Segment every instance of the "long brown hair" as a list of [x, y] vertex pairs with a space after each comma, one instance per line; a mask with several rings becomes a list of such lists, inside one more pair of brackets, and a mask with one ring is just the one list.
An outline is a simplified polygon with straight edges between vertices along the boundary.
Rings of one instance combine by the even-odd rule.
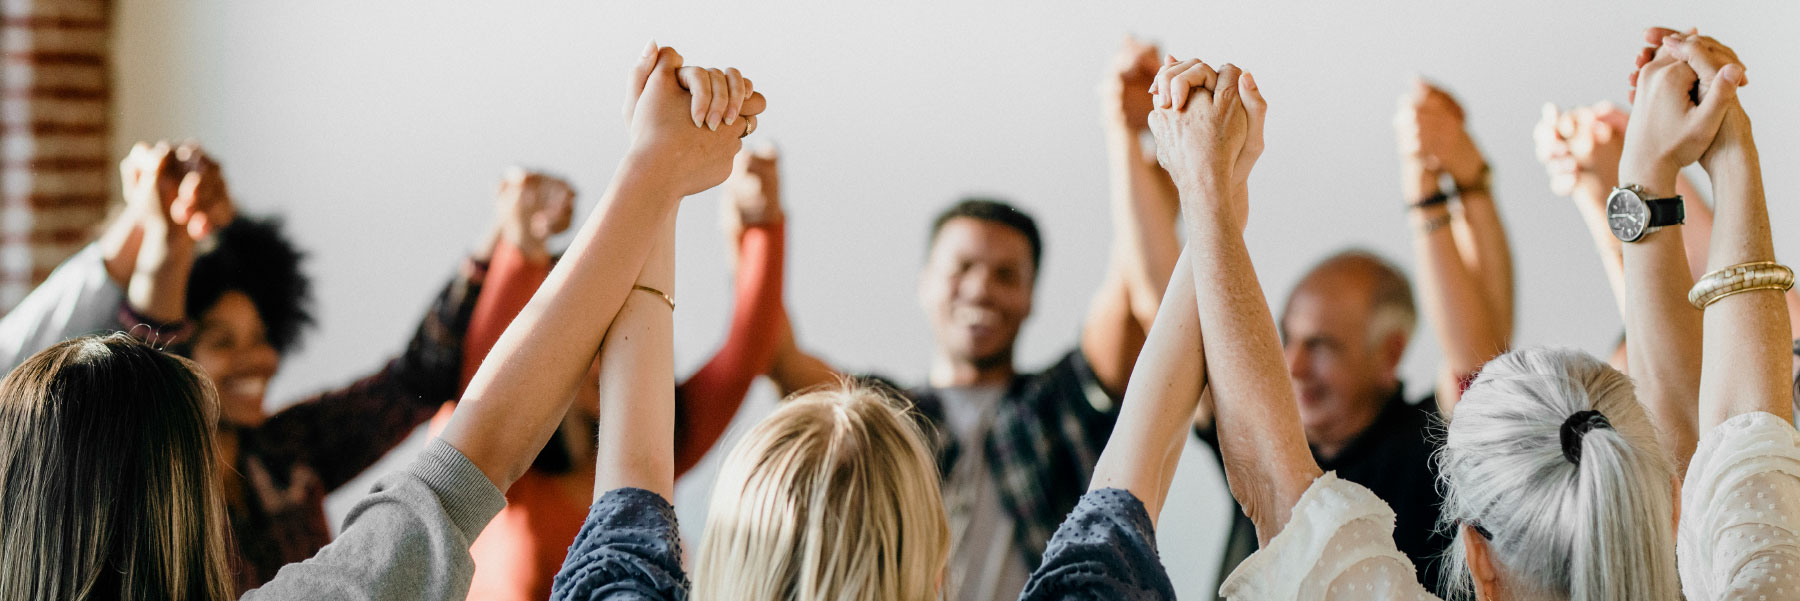
[[0, 599], [228, 599], [230, 594], [223, 508], [213, 473], [218, 468], [212, 439], [218, 412], [215, 390], [194, 364], [121, 335], [78, 337], [37, 353], [0, 381], [0, 520], [7, 532], [0, 540]]

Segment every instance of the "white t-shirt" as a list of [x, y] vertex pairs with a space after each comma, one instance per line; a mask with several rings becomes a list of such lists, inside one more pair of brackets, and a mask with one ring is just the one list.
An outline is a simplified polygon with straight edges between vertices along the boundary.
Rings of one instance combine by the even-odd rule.
[[1031, 574], [1016, 544], [1015, 521], [1003, 506], [985, 453], [986, 441], [996, 410], [1006, 390], [1004, 386], [936, 389], [944, 411], [945, 425], [958, 442], [960, 452], [948, 476], [944, 490], [953, 541], [945, 598], [954, 601], [1010, 601], [1018, 598]]

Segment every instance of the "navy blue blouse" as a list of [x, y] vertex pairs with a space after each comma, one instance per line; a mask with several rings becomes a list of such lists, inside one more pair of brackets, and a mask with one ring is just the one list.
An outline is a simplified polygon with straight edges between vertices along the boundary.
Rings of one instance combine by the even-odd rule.
[[1142, 502], [1125, 490], [1110, 488], [1087, 492], [1057, 530], [1050, 541], [1041, 565], [1031, 576], [1021, 597], [1021, 601], [1043, 601], [1077, 599], [1132, 600], [1174, 600], [1175, 593], [1156, 550], [1154, 526]]
[[678, 526], [672, 505], [659, 494], [638, 488], [622, 488], [607, 492], [594, 504], [553, 582], [551, 599], [555, 601], [678, 601], [687, 599], [690, 584], [682, 566]]
[[[687, 599], [690, 584], [681, 566], [678, 528], [672, 506], [658, 494], [635, 488], [609, 490], [593, 506], [553, 583], [553, 601], [675, 601]], [[1154, 527], [1143, 504], [1127, 491], [1114, 488], [1087, 492], [1053, 535], [1042, 563], [1029, 579], [1021, 601], [1045, 601], [1078, 599], [1129, 600], [1175, 600], [1174, 591], [1156, 551]]]

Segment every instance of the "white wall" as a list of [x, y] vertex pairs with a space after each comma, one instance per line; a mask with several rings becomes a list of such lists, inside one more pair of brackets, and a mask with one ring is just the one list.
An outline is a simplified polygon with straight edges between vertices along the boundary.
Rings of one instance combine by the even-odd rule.
[[[1269, 298], [1277, 303], [1306, 264], [1346, 244], [1366, 245], [1410, 265], [1389, 123], [1396, 96], [1414, 73], [1430, 75], [1456, 91], [1494, 168], [1502, 210], [1512, 232], [1519, 279], [1519, 342], [1604, 350], [1621, 328], [1599, 266], [1573, 207], [1549, 194], [1528, 135], [1542, 102], [1624, 101], [1625, 79], [1644, 24], [1696, 25], [1735, 46], [1751, 67], [1743, 99], [1757, 125], [1781, 255], [1800, 253], [1792, 191], [1800, 188], [1800, 127], [1789, 108], [1800, 100], [1800, 81], [1792, 76], [1800, 5], [1784, 1], [1737, 3], [1728, 12], [1691, 3], [1414, 2], [1096, 3], [1057, 9], [1040, 2], [781, 2], [755, 9], [669, 2], [410, 2], [118, 2], [116, 152], [138, 139], [196, 136], [224, 162], [235, 196], [248, 212], [284, 214], [311, 258], [321, 324], [276, 380], [272, 398], [284, 400], [367, 373], [401, 346], [427, 300], [490, 218], [490, 193], [503, 166], [516, 161], [566, 172], [592, 201], [623, 148], [619, 104], [623, 71], [649, 38], [678, 48], [695, 64], [740, 66], [772, 101], [757, 137], [783, 146], [790, 219], [789, 300], [805, 343], [844, 366], [917, 379], [924, 373], [929, 341], [914, 299], [914, 278], [930, 213], [965, 192], [1007, 195], [1037, 213], [1049, 243], [1037, 311], [1021, 342], [1023, 364], [1040, 366], [1071, 345], [1108, 250], [1105, 168], [1095, 83], [1122, 32], [1146, 34], [1177, 54], [1249, 66], [1272, 103], [1266, 153], [1256, 171], [1249, 239]], [[680, 221], [678, 364], [690, 371], [718, 344], [729, 309], [728, 275], [711, 194], [690, 201]], [[1199, 451], [1184, 461], [1183, 490], [1164, 517], [1165, 558], [1185, 590], [1209, 584], [1224, 507], [1212, 458]], [[680, 500], [690, 529], [699, 525], [706, 477], [685, 482]], [[1423, 381], [1435, 359], [1427, 338], [1406, 359], [1409, 379]], [[333, 501], [338, 513], [366, 488], [366, 479]]]

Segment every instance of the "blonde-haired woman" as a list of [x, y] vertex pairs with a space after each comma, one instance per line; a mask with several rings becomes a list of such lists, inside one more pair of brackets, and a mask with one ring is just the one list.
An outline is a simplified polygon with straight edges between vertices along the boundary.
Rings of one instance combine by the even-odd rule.
[[[626, 109], [631, 146], [597, 211], [520, 317], [508, 329], [475, 376], [448, 427], [409, 467], [384, 479], [349, 513], [341, 536], [306, 561], [286, 566], [267, 585], [244, 594], [244, 599], [460, 599], [466, 595], [473, 568], [467, 547], [504, 503], [503, 491], [525, 471], [567, 411], [573, 391], [627, 296], [645, 296], [631, 285], [680, 199], [721, 183], [763, 103], [735, 72], [682, 67], [678, 53], [650, 46], [634, 71]], [[191, 364], [124, 337], [71, 340], [38, 353], [0, 382], [0, 521], [8, 525], [0, 541], [0, 599], [66, 599], [219, 600], [230, 595], [213, 431], [219, 408], [216, 394]]]

